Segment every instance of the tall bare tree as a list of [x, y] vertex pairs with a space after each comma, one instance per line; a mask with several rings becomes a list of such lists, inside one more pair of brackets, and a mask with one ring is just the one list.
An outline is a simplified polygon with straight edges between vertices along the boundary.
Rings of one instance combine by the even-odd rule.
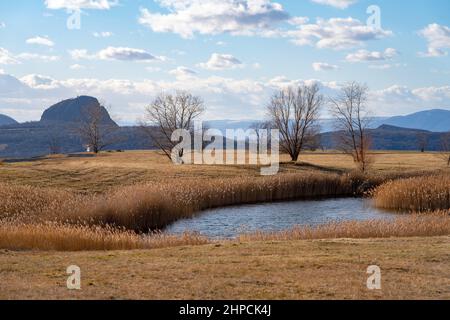
[[[146, 109], [146, 122], [141, 126], [151, 138], [154, 143], [168, 158], [172, 158], [172, 151], [179, 141], [172, 141], [172, 134], [175, 130], [184, 129], [189, 131], [194, 135], [194, 121], [205, 112], [204, 101], [199, 97], [191, 94], [185, 91], [178, 91], [174, 94], [169, 94], [161, 93]], [[183, 157], [185, 150], [181, 148], [178, 152], [180, 159]], [[199, 135], [204, 133], [195, 133]]]
[[[270, 130], [272, 127], [270, 121], [257, 121], [250, 125], [250, 129], [251, 129], [255, 130], [256, 136], [257, 151], [259, 152], [260, 150], [260, 143], [262, 138], [261, 135], [261, 131], [259, 130]], [[267, 139], [268, 140], [270, 140], [270, 134], [268, 134]]]
[[75, 130], [86, 145], [96, 154], [113, 144], [118, 142], [118, 138], [116, 134], [118, 129], [118, 126], [111, 122], [105, 117], [108, 113], [105, 107], [99, 104], [89, 106], [82, 111], [82, 115], [76, 126]]
[[303, 149], [307, 140], [314, 132], [319, 115], [320, 109], [323, 104], [324, 99], [320, 92], [318, 84], [314, 84], [309, 86], [305, 85], [294, 88], [290, 87], [277, 93], [273, 96], [267, 109], [269, 118], [272, 126], [280, 131], [280, 145], [281, 151], [289, 154], [292, 161], [297, 161], [301, 152]]
[[446, 133], [441, 137], [441, 144], [440, 157], [447, 162], [447, 166], [450, 166], [450, 132]]
[[427, 133], [423, 132], [421, 132], [416, 135], [416, 140], [419, 151], [423, 153], [425, 152], [428, 145], [428, 137]]
[[340, 94], [336, 97], [330, 99], [331, 105], [331, 111], [336, 120], [337, 129], [339, 130], [339, 147], [346, 153], [351, 155], [358, 166], [360, 170], [364, 172], [368, 170], [371, 159], [369, 155], [370, 145], [370, 138], [368, 134], [370, 119], [367, 106], [368, 92], [368, 87], [356, 82], [352, 82], [343, 87]]

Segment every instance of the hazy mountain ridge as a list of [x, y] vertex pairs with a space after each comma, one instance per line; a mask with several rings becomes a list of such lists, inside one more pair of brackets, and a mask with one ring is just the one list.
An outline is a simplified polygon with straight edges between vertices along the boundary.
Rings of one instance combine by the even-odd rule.
[[[90, 106], [98, 106], [99, 102], [96, 98], [85, 96], [75, 98], [62, 101], [46, 109], [42, 115], [41, 121], [24, 123], [20, 124], [10, 117], [0, 115], [0, 157], [10, 157], [17, 158], [39, 156], [49, 154], [51, 144], [59, 144], [61, 153], [84, 152], [83, 143], [78, 136], [75, 129], [76, 124], [82, 117], [84, 111], [88, 110]], [[421, 112], [405, 116], [388, 118], [373, 118], [370, 134], [373, 150], [419, 150], [419, 136], [427, 141], [426, 151], [436, 151], [440, 149], [443, 133], [422, 128], [432, 128], [437, 127], [438, 131], [450, 131], [450, 111], [435, 109]], [[119, 127], [115, 133], [118, 142], [110, 146], [107, 150], [127, 150], [150, 149], [154, 147], [152, 143], [139, 127], [128, 126], [126, 127]], [[226, 129], [248, 129], [257, 121], [247, 120], [240, 121], [232, 120], [214, 120], [205, 122], [205, 127], [218, 129], [224, 133]], [[319, 120], [323, 130], [320, 136], [321, 145], [326, 148], [333, 149], [337, 148], [336, 139], [337, 133], [333, 132], [334, 120], [330, 119]], [[117, 126], [110, 116], [107, 110], [103, 108], [102, 124], [107, 125]], [[419, 127], [410, 129], [404, 127], [409, 124]]]

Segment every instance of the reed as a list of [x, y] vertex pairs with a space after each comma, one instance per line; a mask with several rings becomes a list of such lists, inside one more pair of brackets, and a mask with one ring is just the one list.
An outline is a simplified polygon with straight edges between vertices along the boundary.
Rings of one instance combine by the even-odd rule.
[[[108, 226], [104, 227], [80, 225], [67, 225], [55, 222], [34, 224], [17, 223], [16, 221], [3, 221], [0, 225], [0, 248], [11, 250], [73, 251], [120, 250], [139, 250], [181, 246], [204, 245], [213, 242], [195, 233], [189, 233], [179, 236], [156, 233], [148, 235], [140, 235], [133, 232]], [[349, 238], [355, 239], [376, 238], [430, 236], [439, 236], [450, 235], [450, 210], [428, 214], [417, 214], [399, 217], [393, 220], [381, 220], [338, 222], [330, 223], [316, 227], [300, 226], [283, 232], [258, 232], [240, 235], [236, 240], [241, 242], [258, 241], [286, 241]]]
[[356, 174], [346, 174], [342, 175], [319, 173], [295, 174], [290, 173], [269, 177], [258, 177], [226, 178], [209, 180], [195, 179], [162, 183], [149, 183], [120, 187], [103, 194], [77, 194], [62, 190], [0, 184], [0, 195], [3, 200], [0, 204], [0, 218], [13, 217], [27, 223], [54, 221], [73, 224], [106, 225], [121, 227], [138, 232], [145, 232], [162, 229], [169, 224], [179, 219], [191, 217], [202, 210], [233, 205], [327, 197], [358, 196], [387, 180], [386, 176], [371, 176]]
[[178, 184], [147, 184], [135, 185], [121, 188], [104, 196], [99, 196], [91, 200], [88, 205], [80, 206], [73, 208], [64, 208], [56, 218], [64, 217], [72, 221], [88, 221], [93, 224], [104, 223], [121, 227], [140, 232], [146, 232], [150, 230], [161, 229], [178, 219], [191, 217], [200, 211], [218, 207], [234, 205], [309, 198], [350, 196], [356, 194], [356, 189], [350, 177], [334, 175], [309, 174], [307, 175], [284, 175], [275, 177], [257, 178], [241, 178], [219, 179], [207, 181], [190, 181]]
[[390, 181], [377, 188], [373, 194], [376, 206], [380, 208], [390, 209], [400, 211], [413, 211], [426, 212], [450, 208], [450, 175], [433, 175], [435, 176], [408, 178], [395, 181]]
[[30, 224], [20, 223], [8, 221], [2, 221], [0, 228], [0, 248], [11, 250], [32, 250], [55, 251], [114, 250], [127, 250], [150, 249], [179, 246], [199, 245], [208, 243], [209, 240], [197, 234], [185, 234], [180, 236], [160, 234], [156, 233], [149, 235], [139, 235], [133, 232], [114, 228], [109, 226], [103, 227], [97, 226], [75, 225], [67, 225], [54, 222], [50, 223]]
[[450, 210], [438, 211], [432, 214], [416, 214], [401, 216], [391, 220], [384, 219], [380, 220], [358, 221], [333, 222], [315, 227], [305, 226], [298, 226], [286, 231], [278, 232], [256, 232], [248, 234], [244, 234], [239, 237], [239, 241], [283, 241], [300, 240], [331, 239], [346, 238], [355, 239], [378, 238], [401, 237], [417, 237], [450, 235]]

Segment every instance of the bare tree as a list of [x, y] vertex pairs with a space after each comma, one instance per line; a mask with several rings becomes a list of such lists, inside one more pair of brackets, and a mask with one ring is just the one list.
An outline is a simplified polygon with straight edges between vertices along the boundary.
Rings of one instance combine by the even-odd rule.
[[331, 105], [331, 111], [336, 120], [337, 129], [339, 130], [339, 147], [346, 153], [351, 155], [359, 167], [362, 172], [367, 171], [370, 164], [371, 159], [369, 155], [370, 145], [370, 139], [368, 133], [370, 123], [370, 119], [366, 105], [367, 101], [368, 87], [356, 82], [352, 82], [343, 87], [340, 94], [336, 97], [330, 99]]
[[76, 126], [75, 130], [83, 141], [90, 149], [90, 150], [96, 154], [113, 144], [118, 142], [118, 138], [116, 134], [118, 129], [118, 126], [110, 120], [106, 108], [99, 104], [87, 106], [82, 112], [82, 115]]
[[[257, 151], [259, 152], [260, 151], [261, 131], [259, 130], [270, 130], [272, 127], [272, 123], [271, 125], [270, 121], [257, 121], [250, 125], [250, 129], [251, 129], [255, 130], [256, 136]], [[268, 141], [270, 138], [270, 134], [268, 134], [267, 139]]]
[[281, 151], [288, 153], [293, 161], [297, 161], [299, 156], [305, 145], [305, 143], [314, 132], [319, 115], [320, 109], [324, 101], [323, 97], [319, 92], [319, 86], [316, 84], [308, 86], [305, 85], [294, 88], [290, 87], [275, 94], [271, 99], [269, 106], [267, 107], [268, 113], [272, 126], [280, 131], [280, 145]]
[[443, 136], [441, 138], [441, 149], [439, 154], [441, 158], [447, 162], [447, 166], [450, 166], [450, 132], [443, 134]]
[[50, 154], [54, 155], [59, 154], [62, 152], [62, 140], [60, 136], [53, 130], [49, 130], [48, 139], [48, 145], [50, 153]]
[[428, 145], [428, 136], [425, 132], [421, 132], [416, 135], [416, 140], [418, 148], [420, 151], [420, 152], [424, 153], [425, 152]]
[[[168, 158], [171, 158], [172, 150], [179, 142], [177, 141], [172, 141], [172, 134], [175, 130], [184, 129], [189, 131], [194, 135], [194, 122], [198, 117], [202, 115], [205, 109], [203, 100], [199, 97], [184, 91], [177, 91], [175, 95], [162, 93], [146, 108], [146, 123], [141, 126], [148, 135], [149, 135], [156, 146], [163, 151]], [[183, 157], [185, 150], [181, 148], [178, 152], [180, 159]], [[195, 133], [199, 135], [204, 133]]]

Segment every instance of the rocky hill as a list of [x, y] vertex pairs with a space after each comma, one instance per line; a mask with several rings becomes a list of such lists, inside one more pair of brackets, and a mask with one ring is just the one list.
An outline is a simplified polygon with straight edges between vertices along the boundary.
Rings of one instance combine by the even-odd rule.
[[12, 118], [8, 116], [0, 114], [0, 126], [11, 125], [18, 124], [18, 122]]
[[95, 98], [87, 96], [79, 96], [79, 97], [62, 101], [52, 106], [45, 110], [41, 118], [41, 122], [75, 123], [81, 121], [88, 116], [91, 110], [100, 106], [101, 114], [101, 124], [104, 125], [118, 126], [111, 118], [108, 112], [104, 107], [100, 105], [99, 101]]

